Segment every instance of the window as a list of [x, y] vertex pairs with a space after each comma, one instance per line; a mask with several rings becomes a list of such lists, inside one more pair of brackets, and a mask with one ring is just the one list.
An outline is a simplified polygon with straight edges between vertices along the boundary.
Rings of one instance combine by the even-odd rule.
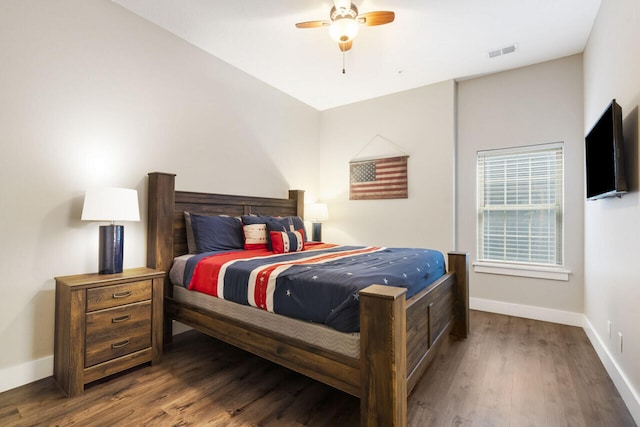
[[555, 267], [563, 265], [563, 143], [557, 143], [506, 149], [482, 151], [477, 153], [478, 239], [478, 261], [526, 264], [540, 266]]

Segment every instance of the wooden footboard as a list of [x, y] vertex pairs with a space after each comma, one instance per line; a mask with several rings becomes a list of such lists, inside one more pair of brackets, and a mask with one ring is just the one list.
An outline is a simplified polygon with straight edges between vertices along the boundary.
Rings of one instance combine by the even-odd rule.
[[[353, 395], [361, 398], [361, 426], [405, 426], [407, 418], [407, 397], [450, 333], [466, 338], [469, 331], [468, 302], [468, 254], [455, 252], [448, 255], [448, 273], [407, 301], [404, 288], [373, 285], [360, 292], [361, 327], [360, 338], [360, 358], [352, 358], [203, 309], [173, 299], [173, 290], [167, 276], [165, 280], [165, 344], [171, 341], [171, 321], [177, 320], [212, 336]], [[174, 191], [174, 174], [150, 173], [149, 177], [148, 266], [168, 271], [175, 257], [186, 253], [186, 238], [183, 211], [211, 214], [242, 215], [253, 211], [271, 215], [303, 215], [303, 191], [291, 190], [288, 199], [274, 199], [255, 197], [233, 196]]]
[[451, 332], [466, 338], [469, 331], [468, 318], [468, 254], [452, 252], [448, 254], [449, 272], [427, 288], [406, 301], [406, 289], [379, 285], [373, 285], [360, 292], [361, 324], [360, 334], [361, 346], [361, 424], [368, 426], [406, 426], [407, 408], [407, 398]]
[[360, 390], [360, 367], [359, 360], [328, 351], [322, 348], [246, 323], [238, 321], [232, 318], [178, 301], [168, 297], [165, 301], [165, 315], [216, 338], [322, 382], [340, 390], [358, 397]]

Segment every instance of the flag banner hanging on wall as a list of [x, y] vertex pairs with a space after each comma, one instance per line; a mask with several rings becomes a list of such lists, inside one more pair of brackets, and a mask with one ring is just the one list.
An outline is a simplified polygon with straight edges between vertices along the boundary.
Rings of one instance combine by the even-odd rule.
[[350, 200], [356, 200], [387, 199], [408, 198], [407, 160], [409, 156], [393, 157], [369, 160], [352, 160], [350, 163]]

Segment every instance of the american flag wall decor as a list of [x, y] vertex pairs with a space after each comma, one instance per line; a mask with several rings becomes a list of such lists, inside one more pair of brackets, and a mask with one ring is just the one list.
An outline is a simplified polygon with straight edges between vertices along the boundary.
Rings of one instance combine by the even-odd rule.
[[398, 156], [369, 160], [354, 160], [350, 162], [350, 200], [356, 200], [387, 199], [408, 198], [407, 160], [409, 156]]

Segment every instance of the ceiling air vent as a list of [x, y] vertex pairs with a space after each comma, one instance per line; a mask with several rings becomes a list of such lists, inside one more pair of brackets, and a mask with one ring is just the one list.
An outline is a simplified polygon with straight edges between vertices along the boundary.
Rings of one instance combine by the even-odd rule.
[[489, 58], [493, 58], [515, 52], [518, 48], [518, 43], [513, 43], [513, 44], [497, 49], [491, 50], [488, 52]]

